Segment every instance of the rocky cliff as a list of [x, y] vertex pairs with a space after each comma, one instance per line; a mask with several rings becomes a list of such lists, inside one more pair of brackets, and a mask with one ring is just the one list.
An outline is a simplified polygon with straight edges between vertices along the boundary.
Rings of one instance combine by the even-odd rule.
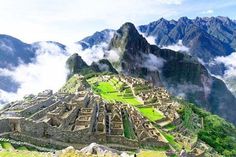
[[143, 36], [139, 34], [134, 25], [130, 23], [125, 23], [115, 34], [110, 43], [110, 49], [114, 49], [121, 52], [122, 55], [120, 61], [120, 65], [124, 74], [144, 78], [151, 81], [157, 86], [164, 85], [169, 91], [175, 95], [183, 96], [188, 100], [197, 104], [203, 107], [216, 114], [220, 115], [225, 118], [232, 122], [236, 123], [234, 116], [234, 110], [236, 110], [236, 99], [227, 88], [224, 83], [224, 82], [211, 76], [206, 69], [202, 64], [192, 57], [188, 55], [170, 50], [165, 49], [161, 49], [154, 45], [150, 45]]

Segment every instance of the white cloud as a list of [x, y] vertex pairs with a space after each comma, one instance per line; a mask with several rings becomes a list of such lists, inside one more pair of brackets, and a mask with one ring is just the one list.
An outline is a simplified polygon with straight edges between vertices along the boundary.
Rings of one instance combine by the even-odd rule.
[[147, 36], [143, 33], [138, 30], [138, 27], [137, 30], [139, 31], [139, 35], [140, 34], [146, 39], [148, 43], [152, 45], [156, 45], [155, 38], [154, 36]]
[[70, 2], [63, 0], [52, 0], [49, 2], [46, 0], [23, 0], [19, 1], [9, 0], [6, 1], [0, 0], [0, 13], [1, 19], [0, 23], [1, 27], [1, 33], [8, 34], [20, 38], [27, 42], [51, 40], [65, 43], [74, 42], [99, 30], [106, 28], [117, 28], [127, 21], [134, 22], [140, 24], [151, 21], [163, 16], [168, 17], [176, 15], [177, 10], [168, 6], [178, 6], [182, 4], [184, 0], [146, 0], [145, 2], [142, 0], [98, 0], [100, 1], [92, 0], [70, 0]]
[[96, 62], [102, 59], [107, 59], [111, 62], [115, 62], [119, 60], [120, 56], [119, 51], [113, 50], [107, 50], [108, 48], [108, 43], [101, 43], [101, 44], [93, 46], [92, 48], [87, 48], [89, 49], [82, 50], [82, 47], [78, 44], [72, 44], [68, 45], [67, 50], [68, 51], [71, 53], [78, 53], [85, 62], [89, 65], [93, 64], [92, 63], [92, 62]]
[[65, 65], [66, 59], [68, 58], [69, 54], [56, 45], [52, 43], [42, 42], [38, 44], [37, 56], [34, 63], [26, 64], [22, 64], [12, 70], [4, 69], [0, 69], [1, 75], [9, 76], [21, 85], [20, 86], [16, 93], [8, 93], [4, 91], [0, 90], [0, 99], [6, 101], [12, 101], [17, 99], [21, 99], [24, 96], [28, 94], [36, 94], [46, 89], [51, 89], [55, 91], [62, 87], [66, 80], [67, 72]]
[[178, 5], [182, 4], [183, 0], [158, 0], [159, 2], [167, 4], [174, 4]]
[[[65, 0], [45, 0], [23, 0], [19, 1], [13, 0], [0, 0], [0, 13], [1, 21], [0, 19], [1, 33], [12, 35], [27, 42], [42, 41], [49, 40], [58, 41], [64, 43], [68, 43], [77, 41], [99, 30], [106, 28], [112, 28], [116, 29], [124, 23], [128, 21], [135, 23], [137, 25], [148, 23], [162, 17], [170, 19], [171, 18], [178, 18], [181, 16], [187, 16], [191, 17], [202, 16], [201, 12], [210, 8], [214, 8], [215, 12], [213, 14], [219, 10], [221, 11], [230, 6], [234, 6], [236, 3], [234, 0], [222, 1], [216, 1], [210, 0], [206, 3], [205, 1], [179, 0], [115, 0], [70, 0], [69, 2]], [[234, 17], [234, 10], [227, 10], [232, 17]]]
[[178, 43], [172, 45], [164, 46], [160, 47], [163, 49], [170, 49], [174, 51], [179, 51], [188, 53], [189, 52], [189, 48], [183, 45], [182, 40], [179, 40]]
[[16, 100], [17, 98], [17, 94], [16, 93], [8, 92], [5, 91], [0, 89], [0, 110], [3, 106], [2, 103], [8, 102], [12, 100], [12, 99]]
[[202, 65], [206, 65], [206, 64], [201, 58], [197, 58], [198, 62], [202, 64]]
[[109, 71], [109, 66], [106, 64], [102, 64], [98, 63], [97, 65], [98, 65], [99, 70], [104, 71]]
[[203, 11], [202, 10], [202, 14], [213, 14], [214, 12], [214, 10], [210, 9], [209, 10]]
[[223, 56], [215, 58], [215, 61], [218, 63], [222, 63], [226, 66], [226, 70], [224, 76], [224, 78], [232, 77], [236, 77], [236, 52], [234, 52], [230, 55], [225, 57]]
[[27, 64], [22, 64], [16, 67], [11, 70], [5, 69], [0, 68], [0, 72], [1, 76], [8, 76], [12, 78], [16, 82], [20, 84], [20, 87], [18, 88], [16, 93], [8, 92], [4, 91], [0, 89], [0, 101], [7, 102], [17, 100], [22, 98], [26, 95], [31, 94], [36, 94], [43, 90], [50, 89], [54, 90], [54, 92], [61, 88], [66, 81], [66, 77], [68, 73], [65, 65], [66, 61], [70, 55], [74, 53], [78, 53], [89, 66], [92, 62], [96, 62], [101, 59], [106, 58], [112, 62], [119, 61], [119, 56], [118, 51], [113, 50], [107, 51], [108, 45], [107, 43], [103, 43], [99, 45], [93, 47], [89, 49], [83, 50], [81, 46], [77, 44], [71, 44], [66, 47], [66, 50], [61, 49], [59, 46], [53, 43], [45, 42], [41, 42], [33, 45], [38, 48], [36, 52], [37, 56], [33, 63]]
[[[203, 80], [203, 87], [200, 87], [200, 86], [187, 83], [179, 84], [176, 86], [169, 87], [168, 90], [170, 93], [178, 97], [181, 97], [186, 99], [186, 97], [187, 99], [186, 94], [189, 93], [204, 92], [204, 97], [207, 98], [211, 92], [211, 88], [212, 80], [206, 79], [208, 80]], [[170, 85], [166, 84], [167, 87]]]
[[165, 62], [166, 61], [162, 58], [156, 56], [150, 53], [151, 54], [145, 55], [143, 55], [144, 59], [144, 63], [140, 66], [148, 68], [150, 71], [159, 71], [160, 73], [162, 66], [163, 68], [163, 66]]
[[149, 44], [154, 45], [156, 45], [155, 38], [156, 37], [150, 36], [146, 37], [145, 37]]

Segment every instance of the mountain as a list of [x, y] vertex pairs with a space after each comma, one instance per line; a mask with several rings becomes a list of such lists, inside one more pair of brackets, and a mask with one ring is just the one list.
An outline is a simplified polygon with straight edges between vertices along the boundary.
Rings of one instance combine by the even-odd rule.
[[89, 67], [76, 52], [75, 54], [74, 54], [68, 58], [67, 62], [66, 60], [66, 65], [69, 70], [68, 78], [69, 78], [73, 75], [77, 73], [79, 73], [83, 71], [81, 70], [88, 69]]
[[101, 72], [110, 72], [116, 74], [118, 74], [117, 70], [115, 69], [109, 61], [110, 60], [104, 59], [102, 59], [97, 62], [93, 62], [90, 67], [92, 67], [90, 68], [94, 70], [92, 71]]
[[121, 70], [121, 72], [127, 75], [144, 78], [150, 81], [157, 86], [164, 86], [174, 95], [184, 96], [188, 100], [197, 104], [216, 114], [220, 115], [230, 121], [235, 123], [234, 112], [236, 108], [236, 99], [221, 80], [211, 76], [207, 70], [198, 60], [191, 56], [178, 52], [166, 49], [161, 49], [154, 45], [150, 45], [143, 36], [139, 34], [134, 25], [130, 23], [125, 23], [120, 29], [116, 31], [109, 44], [109, 49], [112, 50], [120, 51], [119, 54], [121, 54], [119, 62]]
[[183, 45], [189, 48], [189, 53], [193, 56], [202, 60], [210, 71], [213, 74], [222, 76], [224, 73], [225, 67], [220, 64], [214, 65], [210, 64], [210, 61], [214, 60], [215, 57], [220, 56], [226, 56], [231, 54], [236, 48], [236, 39], [235, 41], [236, 33], [236, 23], [228, 18], [226, 17], [220, 17], [202, 18], [198, 17], [195, 19], [189, 19], [186, 17], [181, 17], [178, 21], [172, 20], [169, 21], [163, 18], [159, 20], [146, 25], [139, 26], [138, 28], [146, 37], [150, 36], [154, 37], [157, 45], [161, 46], [165, 46], [177, 44], [180, 41], [182, 41]]
[[[23, 63], [26, 64], [32, 62], [36, 55], [35, 52], [34, 48], [29, 44], [27, 44], [13, 37], [6, 35], [0, 35], [0, 68], [3, 69], [11, 69]], [[5, 73], [3, 71], [0, 73], [0, 88], [1, 89], [8, 92], [16, 92], [16, 91], [19, 86], [19, 84], [13, 80], [13, 79], [8, 76], [6, 76], [3, 74], [2, 73]]]
[[93, 62], [90, 66], [85, 63], [81, 57], [76, 53], [75, 53], [68, 58], [66, 62], [66, 66], [69, 71], [69, 73], [67, 77], [67, 79], [71, 78], [74, 74], [84, 74], [82, 75], [88, 74], [92, 74], [98, 72], [98, 73], [103, 72], [107, 72], [116, 74], [118, 73], [115, 68], [113, 68], [112, 64], [106, 59], [102, 59], [97, 62]]
[[[231, 121], [234, 121], [233, 114], [235, 107], [235, 99], [222, 81], [212, 77], [208, 71], [214, 74], [223, 75], [225, 70], [224, 64], [217, 64], [213, 66], [207, 60], [211, 60], [218, 56], [226, 56], [230, 54], [233, 49], [234, 41], [234, 36], [235, 22], [227, 18], [219, 17], [190, 19], [183, 17], [177, 21], [161, 19], [148, 25], [139, 26], [138, 29], [146, 36], [153, 36], [160, 47], [149, 44], [142, 35], [141, 36], [133, 24], [127, 23], [117, 31], [107, 29], [96, 33], [89, 37], [85, 38], [77, 43], [81, 45], [85, 49], [105, 43], [109, 45], [107, 50], [119, 51], [119, 61], [115, 63], [111, 61], [101, 60], [89, 66], [78, 56], [74, 55], [66, 65], [71, 69], [70, 74], [79, 73], [82, 71], [87, 72], [103, 72], [108, 71], [114, 73], [118, 71], [131, 76], [136, 76], [150, 80], [156, 85], [166, 87], [169, 91], [175, 95], [181, 96], [204, 107], [209, 110], [226, 118]], [[2, 42], [1, 46], [4, 51], [1, 55], [7, 52], [15, 47], [20, 46], [15, 50], [14, 59], [19, 55], [22, 61], [27, 64], [34, 61], [36, 53], [39, 48], [37, 43], [30, 44], [26, 44], [17, 39], [2, 34]], [[11, 78], [1, 74], [0, 78], [1, 80], [0, 88], [6, 91], [15, 92], [20, 85]], [[190, 55], [165, 49], [161, 46], [174, 44], [181, 40], [183, 45], [189, 47]], [[17, 66], [20, 62], [16, 60], [10, 60], [6, 63]], [[65, 50], [65, 45], [54, 42], [50, 42], [57, 45]], [[213, 30], [212, 24], [217, 25], [217, 30]], [[213, 89], [219, 89], [222, 91], [213, 92]], [[228, 32], [234, 33], [231, 35], [226, 33]], [[5, 64], [3, 68], [9, 65]], [[197, 61], [199, 58], [202, 62]], [[19, 49], [23, 51], [18, 52]], [[25, 52], [22, 50], [28, 50]], [[6, 68], [11, 68], [10, 66]]]
[[[194, 19], [190, 19], [186, 17], [182, 17], [177, 20], [167, 20], [163, 18], [145, 25], [137, 26], [138, 30], [146, 37], [153, 37], [157, 45], [161, 47], [167, 47], [171, 45], [177, 45], [181, 40], [181, 44], [189, 48], [188, 51], [193, 57], [200, 59], [211, 73], [215, 75], [223, 76], [225, 72], [226, 68], [223, 64], [219, 63], [215, 64], [212, 64], [212, 61], [214, 61], [215, 57], [222, 56], [227, 56], [236, 50], [236, 21], [232, 20], [227, 17], [217, 16], [219, 17], [202, 17], [204, 18], [198, 17]], [[107, 30], [107, 29], [100, 32], [96, 32], [96, 33], [78, 42], [85, 49], [101, 43], [108, 43], [111, 39], [111, 35], [107, 35], [111, 32], [114, 33], [114, 30]]]
[[139, 26], [138, 28], [145, 36], [154, 38], [157, 45], [164, 47], [170, 45], [174, 45], [181, 40], [183, 45], [189, 48], [189, 53], [200, 60], [212, 74], [216, 75], [222, 78], [225, 82], [231, 91], [236, 97], [236, 88], [231, 85], [235, 83], [236, 76], [229, 76], [225, 75], [228, 69], [227, 64], [215, 62], [216, 57], [228, 56], [236, 50], [236, 24], [235, 20], [232, 20], [227, 17], [217, 16], [219, 17], [204, 17], [202, 18], [198, 17], [194, 19], [188, 19], [187, 17], [183, 17], [176, 21], [172, 20], [168, 21], [168, 20], [162, 18], [156, 21], [146, 25]]
[[227, 88], [222, 81], [210, 75], [205, 67], [193, 57], [182, 53], [166, 49], [161, 49], [154, 45], [150, 45], [143, 36], [139, 34], [134, 25], [130, 23], [126, 23], [115, 33], [109, 45], [109, 49], [115, 50], [119, 49], [121, 54], [120, 61], [121, 72], [127, 75], [144, 78], [151, 81], [158, 86], [165, 86], [169, 91], [175, 95], [184, 95], [186, 99], [191, 101], [207, 109], [213, 113], [220, 115], [230, 121], [235, 123], [234, 112], [236, 108], [236, 99]]
[[[22, 65], [25, 66], [29, 65], [31, 63], [35, 63], [38, 55], [49, 52], [48, 52], [50, 48], [54, 49], [54, 46], [48, 46], [51, 45], [55, 45], [55, 47], [59, 47], [62, 51], [58, 52], [59, 53], [66, 53], [65, 49], [65, 45], [61, 44], [57, 42], [49, 41], [41, 42], [37, 42], [30, 44], [25, 43], [20, 40], [10, 36], [6, 35], [0, 35], [0, 93], [5, 92], [16, 93], [17, 91], [20, 87], [20, 83], [15, 80], [15, 78], [12, 78], [11, 74], [9, 74]], [[3, 103], [1, 100], [1, 104]]]
[[110, 29], [106, 29], [101, 31], [96, 32], [92, 35], [85, 38], [80, 41], [76, 42], [77, 44], [81, 45], [82, 49], [85, 49], [90, 48], [96, 45], [98, 45], [102, 43], [109, 43], [112, 37], [114, 32], [116, 31], [111, 29]]
[[32, 62], [35, 56], [34, 49], [30, 44], [27, 44], [13, 37], [6, 35], [0, 35], [0, 68], [7, 68], [13, 66], [17, 66], [23, 62], [23, 63], [27, 63]]

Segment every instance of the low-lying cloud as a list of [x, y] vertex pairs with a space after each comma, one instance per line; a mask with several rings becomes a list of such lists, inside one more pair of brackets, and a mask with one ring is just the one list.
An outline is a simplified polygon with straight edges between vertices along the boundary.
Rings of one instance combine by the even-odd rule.
[[147, 68], [148, 70], [153, 71], [158, 71], [160, 72], [163, 66], [166, 61], [167, 60], [165, 60], [162, 58], [158, 57], [153, 54], [149, 53], [151, 54], [145, 55], [143, 55], [144, 61], [142, 65], [142, 66]]
[[64, 49], [55, 43], [49, 42], [41, 42], [34, 45], [37, 49], [36, 53], [36, 57], [32, 63], [26, 64], [23, 63], [16, 67], [12, 67], [11, 70], [7, 69], [0, 68], [0, 75], [10, 77], [13, 81], [18, 83], [19, 87], [16, 92], [8, 92], [0, 89], [0, 105], [4, 102], [8, 102], [16, 100], [21, 99], [26, 95], [31, 94], [36, 94], [42, 91], [47, 89], [51, 89], [55, 92], [59, 90], [63, 85], [66, 81], [67, 73], [68, 75], [68, 70], [65, 65], [66, 61], [70, 55], [74, 53], [78, 53], [87, 64], [90, 65], [94, 62], [96, 62], [102, 59], [107, 59], [111, 62], [115, 62], [119, 60], [119, 55], [118, 51], [112, 50], [107, 51], [108, 45], [107, 43], [103, 43], [99, 45], [94, 46], [91, 48], [83, 50], [81, 46], [75, 43], [68, 46]]
[[225, 57], [223, 56], [215, 58], [215, 61], [218, 63], [223, 63], [225, 65], [226, 69], [225, 73], [223, 77], [225, 78], [232, 77], [236, 77], [236, 52], [234, 52], [230, 55]]
[[28, 94], [36, 94], [46, 89], [51, 89], [56, 91], [65, 83], [67, 74], [67, 70], [65, 66], [65, 62], [69, 55], [69, 53], [65, 51], [57, 45], [53, 43], [43, 42], [35, 44], [38, 48], [36, 52], [37, 56], [33, 63], [26, 64], [22, 64], [16, 67], [11, 70], [7, 69], [0, 69], [0, 74], [4, 76], [8, 76], [12, 78], [16, 82], [20, 84], [20, 87], [18, 88], [16, 93], [8, 92], [0, 90], [0, 100], [6, 102], [15, 100], [20, 99], [24, 96]]
[[78, 44], [74, 44], [68, 45], [67, 50], [68, 52], [73, 53], [78, 53], [85, 62], [89, 65], [93, 64], [92, 63], [92, 62], [96, 62], [102, 59], [107, 59], [111, 62], [117, 62], [119, 60], [120, 56], [119, 51], [113, 50], [108, 50], [108, 43], [102, 43], [98, 45], [93, 46], [92, 48], [87, 48], [89, 49], [82, 50], [82, 47]]
[[155, 37], [153, 36], [148, 36], [144, 34], [146, 33], [142, 33], [139, 29], [138, 27], [137, 29], [139, 33], [140, 34], [146, 39], [148, 43], [152, 45], [156, 45]]
[[163, 49], [169, 49], [174, 51], [178, 51], [188, 53], [189, 52], [189, 48], [183, 45], [182, 40], [179, 40], [178, 43], [172, 45], [164, 46], [160, 47]]

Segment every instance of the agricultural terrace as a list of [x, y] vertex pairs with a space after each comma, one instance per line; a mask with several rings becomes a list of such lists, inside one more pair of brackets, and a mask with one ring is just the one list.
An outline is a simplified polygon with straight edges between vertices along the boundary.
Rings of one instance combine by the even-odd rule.
[[88, 82], [91, 86], [94, 92], [99, 95], [105, 100], [109, 102], [113, 102], [115, 101], [120, 102], [125, 104], [129, 104], [134, 106], [142, 104], [142, 102], [135, 97], [134, 96], [130, 88], [122, 82], [120, 82], [115, 78], [110, 79], [109, 81], [104, 81], [99, 79], [101, 78], [97, 77], [94, 77], [87, 80]]
[[109, 102], [115, 102], [113, 101], [120, 102], [125, 104], [129, 104], [137, 108], [138, 111], [145, 117], [151, 121], [154, 122], [163, 118], [164, 118], [164, 116], [161, 112], [157, 110], [152, 108], [153, 107], [144, 106], [142, 101], [139, 100], [134, 96], [132, 91], [130, 87], [125, 83], [121, 81], [120, 81], [115, 77], [113, 77], [106, 81], [102, 80], [101, 77], [93, 77], [87, 80], [87, 81], [91, 86], [94, 92], [99, 95], [105, 100]]

